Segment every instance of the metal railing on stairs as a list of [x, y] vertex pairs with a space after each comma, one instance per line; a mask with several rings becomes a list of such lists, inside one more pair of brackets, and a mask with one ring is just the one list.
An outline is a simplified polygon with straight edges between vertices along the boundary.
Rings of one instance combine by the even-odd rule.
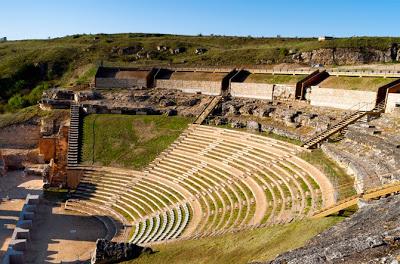
[[370, 103], [358, 103], [354, 106], [349, 109], [349, 111], [353, 111], [349, 114], [348, 114], [341, 118], [341, 120], [330, 127], [326, 130], [314, 136], [306, 141], [302, 146], [307, 149], [311, 148], [318, 145], [321, 142], [327, 139], [334, 134], [335, 134], [345, 128], [349, 125], [359, 120], [365, 116], [369, 114], [373, 114], [380, 113], [384, 110], [385, 102], [383, 101], [371, 109]]

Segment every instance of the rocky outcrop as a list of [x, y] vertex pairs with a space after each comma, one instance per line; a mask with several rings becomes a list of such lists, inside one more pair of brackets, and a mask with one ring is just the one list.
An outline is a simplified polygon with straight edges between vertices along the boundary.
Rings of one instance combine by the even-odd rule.
[[293, 54], [288, 58], [287, 62], [303, 63], [308, 64], [341, 65], [348, 65], [361, 64], [372, 63], [395, 62], [400, 62], [400, 51], [397, 44], [393, 44], [392, 47], [385, 50], [381, 50], [370, 48], [326, 48], [316, 49], [311, 51], [299, 52]]
[[312, 107], [310, 105], [297, 102], [292, 102], [288, 101], [284, 103], [261, 100], [237, 98], [232, 98], [222, 103], [220, 115], [211, 122], [216, 125], [229, 125], [234, 128], [247, 128], [251, 130], [258, 130], [264, 132], [272, 133], [298, 140], [304, 140], [314, 134], [327, 129], [329, 125], [336, 121], [345, 112]]
[[400, 216], [400, 195], [373, 202], [369, 204], [364, 203], [360, 204], [360, 210], [351, 217], [347, 219], [317, 236], [310, 241], [304, 247], [279, 255], [275, 260], [266, 262], [257, 262], [260, 264], [301, 264], [334, 263], [398, 263], [397, 258], [400, 253], [400, 229], [398, 225], [398, 220]]
[[153, 253], [152, 249], [147, 247], [142, 247], [132, 243], [123, 243], [113, 242], [103, 239], [98, 239], [96, 242], [96, 247], [92, 257], [91, 264], [107, 264], [118, 263], [120, 262], [134, 259], [138, 257], [143, 253]]

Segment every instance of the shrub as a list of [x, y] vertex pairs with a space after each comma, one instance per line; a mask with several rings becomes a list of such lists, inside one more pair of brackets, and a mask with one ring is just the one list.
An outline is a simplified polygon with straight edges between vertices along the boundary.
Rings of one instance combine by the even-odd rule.
[[15, 110], [20, 109], [26, 106], [27, 102], [26, 101], [20, 94], [16, 94], [8, 100], [8, 104], [11, 108], [11, 109]]

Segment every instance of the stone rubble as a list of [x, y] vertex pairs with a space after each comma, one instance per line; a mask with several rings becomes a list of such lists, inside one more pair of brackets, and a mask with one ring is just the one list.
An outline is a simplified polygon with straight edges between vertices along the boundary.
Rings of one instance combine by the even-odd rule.
[[151, 248], [146, 247], [142, 247], [132, 243], [122, 243], [114, 242], [103, 239], [98, 239], [96, 242], [96, 247], [92, 256], [91, 264], [111, 264], [134, 259], [138, 257], [144, 253], [150, 254], [153, 252]]
[[343, 140], [338, 143], [327, 143], [322, 146], [322, 150], [329, 156], [353, 174], [356, 179], [356, 189], [360, 192], [366, 189], [400, 180], [400, 137], [397, 132], [400, 127], [399, 119], [390, 115], [384, 114], [381, 118], [373, 120], [367, 125], [360, 123], [349, 126]]
[[398, 220], [400, 216], [400, 195], [390, 197], [371, 202], [358, 210], [353, 216], [334, 226], [313, 238], [303, 247], [285, 253], [278, 256], [273, 261], [259, 262], [254, 262], [251, 264], [306, 264], [329, 263], [398, 263], [400, 255], [400, 228]]

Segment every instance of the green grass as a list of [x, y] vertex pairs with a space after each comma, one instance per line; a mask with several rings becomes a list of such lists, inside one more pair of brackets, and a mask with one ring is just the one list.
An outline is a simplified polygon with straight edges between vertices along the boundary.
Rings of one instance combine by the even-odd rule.
[[43, 191], [43, 195], [46, 200], [57, 202], [64, 202], [68, 199], [72, 197], [69, 197], [72, 195], [74, 191], [71, 191], [69, 195], [67, 189], [62, 189], [50, 187], [51, 188], [44, 189]]
[[[366, 54], [369, 49], [388, 50], [393, 43], [400, 43], [400, 38], [382, 37], [357, 37], [336, 39], [330, 41], [320, 42], [315, 38], [263, 38], [224, 36], [193, 36], [135, 33], [119, 34], [76, 35], [44, 40], [31, 40], [9, 41], [0, 43], [0, 108], [9, 108], [8, 100], [17, 95], [25, 96], [40, 83], [45, 82], [52, 86], [59, 86], [64, 87], [70, 84], [81, 84], [89, 82], [94, 74], [96, 68], [102, 60], [106, 66], [165, 66], [169, 65], [190, 66], [222, 66], [233, 67], [258, 65], [262, 64], [266, 67], [272, 67], [266, 64], [286, 62], [291, 59], [291, 52], [301, 52], [324, 48], [346, 48], [359, 49]], [[124, 54], [113, 51], [113, 47], [121, 48], [132, 47], [144, 54], [150, 52], [155, 55], [150, 58], [137, 58], [136, 53]], [[172, 48], [186, 48], [185, 52], [174, 56], [168, 52], [157, 51], [157, 45], [162, 45]], [[200, 47], [205, 48], [209, 51], [202, 55], [195, 55], [195, 50]], [[273, 82], [279, 83], [279, 79]]]
[[308, 75], [282, 75], [262, 74], [251, 74], [246, 78], [245, 82], [254, 83], [252, 82], [258, 83], [279, 84], [295, 84], [306, 77]]
[[338, 193], [338, 198], [339, 200], [356, 194], [353, 185], [354, 179], [346, 173], [344, 169], [338, 166], [335, 162], [325, 155], [321, 149], [316, 149], [309, 152], [303, 152], [298, 154], [299, 157], [306, 161], [315, 166], [328, 177], [334, 186]]
[[164, 150], [175, 140], [191, 121], [189, 118], [180, 117], [127, 115], [90, 115], [84, 118], [82, 157], [84, 163], [89, 164], [93, 163], [98, 165], [123, 167], [135, 169], [141, 169], [153, 160], [158, 154]]
[[183, 263], [197, 263], [195, 264], [208, 263], [228, 264], [235, 263], [248, 263], [249, 261], [264, 260], [270, 260], [280, 253], [303, 246], [308, 240], [321, 232], [344, 219], [341, 217], [330, 217], [313, 220], [305, 220], [288, 224], [253, 230], [211, 238], [206, 238], [197, 240], [176, 242], [163, 245], [156, 245], [151, 248], [157, 252], [149, 255], [144, 255], [133, 261], [125, 262], [125, 264], [172, 263], [176, 264]]
[[346, 89], [352, 90], [373, 91], [377, 91], [379, 87], [381, 87], [394, 81], [398, 79], [396, 78], [370, 77], [365, 77], [361, 78], [359, 77], [335, 76], [331, 76], [318, 85], [323, 88]]

